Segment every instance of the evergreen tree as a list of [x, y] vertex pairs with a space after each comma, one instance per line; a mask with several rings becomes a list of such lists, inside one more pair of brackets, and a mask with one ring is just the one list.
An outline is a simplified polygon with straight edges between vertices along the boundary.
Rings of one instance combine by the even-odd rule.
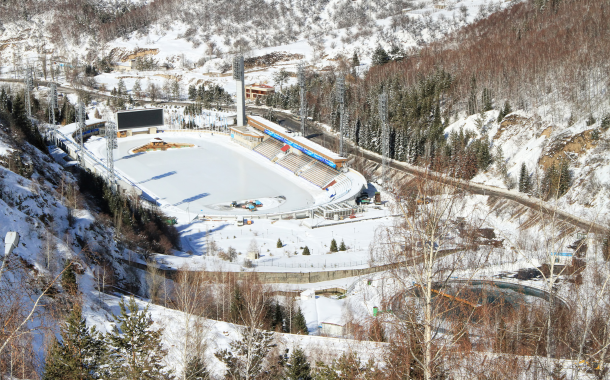
[[333, 238], [330, 245], [330, 251], [333, 252], [337, 252], [338, 250], [336, 240]]
[[529, 193], [531, 189], [530, 177], [526, 166], [525, 163], [522, 163], [519, 179], [519, 192], [525, 193]]
[[188, 92], [188, 94], [189, 100], [193, 101], [196, 100], [197, 96], [197, 91], [195, 86], [193, 85], [189, 85]]
[[476, 93], [477, 87], [476, 78], [473, 74], [471, 81], [470, 87], [471, 91], [470, 96], [468, 102], [468, 113], [469, 115], [473, 115], [478, 112], [477, 98]]
[[103, 374], [101, 373], [104, 362], [105, 352], [106, 348], [101, 335], [96, 330], [94, 325], [91, 329], [87, 328], [86, 321], [82, 316], [80, 307], [76, 306], [72, 311], [66, 321], [61, 325], [61, 341], [55, 340], [50, 351], [47, 356], [44, 369], [43, 380], [60, 379], [80, 379], [85, 380], [102, 378]]
[[569, 164], [567, 160], [563, 160], [560, 165], [559, 176], [560, 176], [558, 186], [558, 197], [560, 197], [567, 193], [571, 184], [572, 180], [572, 176], [569, 170]]
[[512, 113], [512, 110], [508, 101], [505, 101], [504, 106], [501, 110], [498, 116], [497, 121], [499, 124], [508, 114]]
[[310, 251], [308, 247], [306, 245], [303, 249], [302, 255], [310, 255]]
[[390, 58], [384, 48], [380, 45], [379, 44], [373, 53], [372, 58], [372, 64], [376, 66], [380, 65], [384, 65], [390, 61]]
[[271, 326], [273, 330], [279, 331], [283, 331], [283, 315], [281, 307], [279, 303], [280, 302], [276, 302], [272, 317], [272, 321]]
[[141, 312], [132, 296], [127, 303], [122, 299], [119, 304], [121, 315], [114, 316], [116, 323], [114, 330], [106, 334], [106, 341], [109, 347], [109, 359], [112, 379], [168, 379], [173, 378], [171, 372], [164, 369], [162, 362], [167, 353], [161, 342], [162, 330], [154, 330], [150, 328], [152, 321], [148, 312], [148, 306]]
[[347, 249], [345, 244], [343, 240], [342, 239], [341, 245], [340, 243], [339, 251], [346, 251]]
[[493, 108], [492, 96], [491, 91], [490, 89], [484, 88], [482, 94], [482, 100], [483, 110], [484, 112], [491, 111]]
[[239, 286], [239, 285], [235, 284], [231, 300], [230, 309], [230, 321], [234, 323], [239, 323], [241, 320], [241, 314], [243, 307], [243, 300]]
[[301, 307], [299, 307], [292, 321], [293, 325], [292, 327], [291, 325], [291, 333], [308, 335], [308, 330], [306, 321], [304, 316], [300, 308]]
[[65, 268], [64, 272], [63, 272], [61, 281], [62, 287], [65, 291], [72, 295], [75, 295], [78, 289], [78, 287], [76, 279], [76, 275], [73, 268], [72, 262], [67, 262]]
[[241, 379], [248, 378], [253, 379], [257, 378], [261, 375], [263, 368], [263, 363], [270, 349], [273, 337], [273, 333], [267, 332], [249, 327], [243, 327], [240, 331], [241, 339], [230, 343], [231, 349], [224, 349], [216, 352], [215, 356], [226, 365], [227, 371], [225, 375], [225, 379]]
[[311, 371], [310, 365], [304, 351], [297, 347], [293, 352], [288, 363], [288, 369], [286, 375], [286, 380], [312, 380]]
[[140, 78], [137, 78], [135, 82], [132, 90], [136, 97], [136, 98], [140, 98], [141, 96], [142, 88]]
[[283, 246], [283, 244], [280, 238], [279, 237], [276, 245], [277, 248], [282, 248]]
[[118, 82], [118, 89], [116, 92], [118, 96], [122, 96], [126, 95], [127, 89], [126, 91], [126, 86], [122, 78], [120, 78]]
[[203, 359], [197, 356], [190, 359], [187, 363], [184, 370], [183, 379], [188, 380], [209, 380], [210, 376], [207, 370], [207, 368]]
[[352, 67], [356, 67], [360, 65], [359, 57], [358, 56], [356, 51], [355, 50], [352, 59]]

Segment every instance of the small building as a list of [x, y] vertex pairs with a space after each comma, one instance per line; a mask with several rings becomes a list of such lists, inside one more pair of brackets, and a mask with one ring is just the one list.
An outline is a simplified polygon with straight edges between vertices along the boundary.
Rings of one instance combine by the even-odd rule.
[[306, 300], [311, 300], [315, 299], [315, 293], [314, 289], [308, 289], [300, 293], [300, 296], [301, 300], [305, 301]]
[[259, 97], [266, 96], [275, 93], [275, 90], [273, 86], [262, 84], [253, 84], [245, 86], [245, 95], [246, 99], [255, 99]]
[[551, 252], [550, 257], [550, 263], [548, 264], [563, 265], [571, 265], [572, 263], [572, 257], [573, 257], [572, 253], [566, 252]]
[[249, 149], [252, 149], [263, 142], [264, 134], [255, 129], [251, 127], [230, 127], [231, 140]]
[[322, 335], [331, 336], [344, 336], [345, 334], [345, 327], [346, 326], [328, 322], [322, 322], [320, 326], [320, 332]]
[[116, 71], [127, 72], [131, 71], [135, 69], [135, 59], [133, 59], [126, 62], [119, 62], [115, 64], [114, 68]]
[[162, 138], [156, 137], [150, 140], [150, 144], [154, 147], [161, 147], [167, 144], [161, 139]]

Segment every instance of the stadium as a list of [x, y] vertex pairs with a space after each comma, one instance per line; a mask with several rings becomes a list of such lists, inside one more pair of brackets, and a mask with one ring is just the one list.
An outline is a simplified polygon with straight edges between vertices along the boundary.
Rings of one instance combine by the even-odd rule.
[[[355, 199], [366, 185], [366, 181], [361, 174], [345, 166], [346, 159], [313, 142], [261, 117], [248, 115], [246, 126], [230, 126], [226, 123], [197, 123], [197, 129], [169, 129], [158, 109], [128, 111], [130, 117], [124, 117], [121, 112], [116, 114], [118, 149], [114, 149], [114, 167], [121, 192], [134, 192], [165, 210], [170, 215], [188, 213], [190, 220], [196, 217], [247, 215], [252, 218], [269, 217], [309, 217], [319, 214], [326, 217], [337, 215], [348, 216], [353, 208]], [[84, 144], [85, 167], [103, 176], [107, 175], [105, 126], [101, 120], [86, 120], [83, 136], [87, 139]], [[55, 142], [73, 159], [78, 160], [80, 130], [77, 122], [58, 129]], [[213, 120], [224, 120], [216, 114]]]

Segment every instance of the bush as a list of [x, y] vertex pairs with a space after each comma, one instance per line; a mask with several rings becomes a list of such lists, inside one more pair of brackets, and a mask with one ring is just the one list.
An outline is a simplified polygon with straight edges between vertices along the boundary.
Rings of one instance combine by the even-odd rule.
[[278, 240], [276, 246], [277, 248], [281, 248], [283, 247], [283, 243], [282, 243], [281, 239], [278, 238]]
[[254, 266], [251, 260], [247, 259], [245, 259], [243, 263], [243, 267], [246, 268], [253, 268]]
[[302, 255], [310, 255], [310, 251], [308, 247], [306, 245], [303, 249]]

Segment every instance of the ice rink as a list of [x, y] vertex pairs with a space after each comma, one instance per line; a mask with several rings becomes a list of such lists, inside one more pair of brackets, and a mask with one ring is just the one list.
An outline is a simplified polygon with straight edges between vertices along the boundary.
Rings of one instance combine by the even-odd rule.
[[[194, 144], [196, 147], [134, 154], [130, 154], [130, 150], [147, 143], [151, 139], [151, 135], [136, 136], [119, 140], [118, 148], [115, 152], [115, 168], [131, 180], [145, 192], [147, 197], [157, 201], [163, 207], [173, 206], [185, 211], [189, 211], [192, 216], [199, 214], [252, 214], [249, 210], [229, 208], [231, 201], [243, 201], [251, 199], [261, 200], [264, 206], [254, 213], [283, 212], [308, 208], [314, 204], [314, 196], [324, 195], [322, 190], [295, 176], [290, 178], [291, 173], [277, 165], [273, 165], [263, 157], [231, 142], [224, 136], [204, 134], [200, 137], [164, 133], [156, 136], [162, 137], [164, 141]], [[96, 144], [99, 157], [105, 157], [105, 146]]]

